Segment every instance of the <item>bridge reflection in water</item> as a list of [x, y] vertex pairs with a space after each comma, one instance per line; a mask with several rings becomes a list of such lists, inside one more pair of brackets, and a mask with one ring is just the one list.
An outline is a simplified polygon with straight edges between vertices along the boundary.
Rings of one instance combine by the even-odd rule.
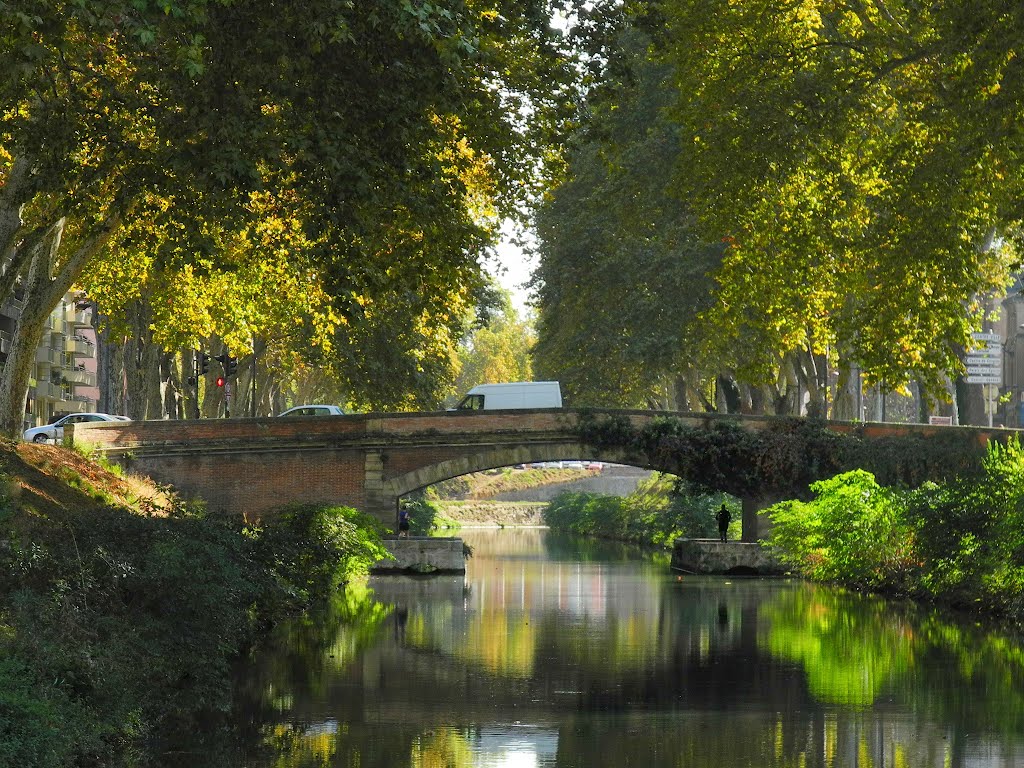
[[749, 766], [826, 768], [1024, 766], [1024, 653], [1012, 640], [908, 607], [795, 582], [679, 577], [621, 547], [566, 538], [538, 530], [463, 532], [476, 551], [466, 577], [373, 579], [376, 602], [347, 606], [360, 617], [352, 624], [334, 616], [295, 624], [245, 672], [245, 686], [253, 706], [244, 719], [263, 721], [262, 738], [274, 753], [245, 765], [326, 766], [688, 766]]

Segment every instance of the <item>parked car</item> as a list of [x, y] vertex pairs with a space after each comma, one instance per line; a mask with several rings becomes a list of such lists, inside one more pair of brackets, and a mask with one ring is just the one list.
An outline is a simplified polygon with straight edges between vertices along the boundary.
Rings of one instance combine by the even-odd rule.
[[127, 420], [127, 417], [116, 416], [104, 413], [74, 413], [62, 417], [50, 424], [29, 429], [24, 432], [24, 440], [37, 443], [43, 443], [51, 440], [58, 441], [63, 439], [65, 425], [69, 424], [93, 422]]
[[571, 460], [567, 461], [563, 461], [562, 466], [563, 469], [580, 470], [584, 470], [584, 462], [577, 460]]
[[316, 405], [307, 405], [297, 406], [286, 410], [279, 414], [278, 417], [293, 416], [319, 416], [344, 415], [345, 412], [339, 406], [318, 404]]

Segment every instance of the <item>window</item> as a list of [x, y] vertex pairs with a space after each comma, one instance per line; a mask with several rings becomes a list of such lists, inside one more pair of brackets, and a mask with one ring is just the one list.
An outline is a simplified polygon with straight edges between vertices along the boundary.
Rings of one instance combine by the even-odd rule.
[[467, 395], [460, 403], [457, 407], [458, 410], [484, 410], [484, 395], [480, 394], [475, 395]]

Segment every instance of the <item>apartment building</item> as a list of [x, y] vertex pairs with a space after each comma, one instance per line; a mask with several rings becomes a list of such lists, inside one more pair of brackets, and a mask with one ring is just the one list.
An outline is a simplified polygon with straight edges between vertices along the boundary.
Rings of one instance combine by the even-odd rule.
[[[98, 395], [96, 384], [96, 353], [95, 334], [91, 324], [91, 310], [88, 303], [75, 293], [68, 293], [50, 316], [36, 352], [35, 367], [30, 381], [24, 421], [25, 428], [46, 424], [63, 415], [70, 413], [95, 411]], [[23, 308], [20, 292], [16, 290], [0, 306], [0, 366], [6, 360], [16, 322]]]

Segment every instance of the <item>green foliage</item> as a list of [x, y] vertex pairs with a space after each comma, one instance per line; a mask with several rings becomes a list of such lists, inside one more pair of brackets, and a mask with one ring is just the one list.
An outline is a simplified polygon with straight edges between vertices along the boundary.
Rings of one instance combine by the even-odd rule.
[[145, 516], [112, 507], [72, 516], [64, 523], [40, 522], [29, 540], [6, 528], [0, 548], [0, 763], [55, 768], [60, 766], [134, 763], [140, 750], [158, 752], [172, 742], [180, 750], [197, 724], [224, 714], [231, 704], [231, 661], [280, 615], [336, 595], [339, 583], [364, 570], [369, 562], [384, 556], [375, 525], [351, 509], [294, 507], [262, 526], [246, 529], [227, 518], [180, 508], [170, 517]]
[[[543, 515], [545, 523], [555, 530], [658, 546], [669, 547], [676, 538], [701, 538], [718, 534], [715, 513], [722, 503], [728, 503], [722, 494], [690, 494], [682, 485], [663, 475], [655, 475], [639, 485], [636, 491], [625, 497], [608, 496], [585, 493], [564, 493], [557, 496], [545, 509]], [[739, 528], [739, 511], [733, 508], [734, 527]]]
[[353, 577], [364, 574], [373, 563], [389, 556], [378, 540], [384, 528], [373, 518], [346, 507], [331, 507], [304, 504], [288, 506], [258, 527], [250, 530], [255, 558], [269, 569], [284, 594], [303, 605], [332, 594], [338, 586]]
[[567, 152], [565, 179], [546, 196], [536, 216], [540, 261], [534, 276], [539, 308], [535, 354], [539, 377], [561, 380], [567, 402], [585, 406], [646, 407], [664, 400], [668, 382], [699, 366], [700, 337], [694, 326], [699, 312], [709, 307], [712, 296], [709, 274], [721, 260], [722, 245], [701, 241], [686, 205], [672, 192], [673, 170], [681, 149], [677, 128], [667, 117], [666, 108], [678, 98], [667, 67], [644, 60], [649, 39], [635, 30], [614, 28], [595, 30], [586, 43], [613, 41], [589, 61], [609, 61], [602, 81], [590, 91]]
[[1024, 622], [1024, 452], [1016, 438], [1005, 444], [991, 444], [985, 457], [983, 476], [942, 483], [927, 483], [915, 490], [882, 487], [866, 471], [854, 471], [811, 486], [817, 497], [808, 502], [788, 501], [767, 510], [774, 524], [770, 540], [783, 558], [812, 578], [889, 591], [908, 592], [931, 600], [1003, 614]]
[[979, 321], [979, 296], [1004, 289], [1015, 262], [1021, 215], [1016, 202], [1022, 182], [1016, 133], [1003, 127], [1021, 108], [1016, 69], [1006, 64], [1017, 57], [1020, 37], [1000, 30], [1020, 30], [1024, 14], [1016, 2], [946, 3], [927, 9], [909, 0], [848, 5], [814, 0], [780, 3], [764, 0], [668, 0], [634, 5], [654, 11], [661, 29], [655, 57], [672, 68], [679, 98], [672, 112], [684, 148], [676, 171], [680, 187], [709, 239], [725, 239], [730, 244], [719, 271], [714, 322], [723, 347], [745, 345], [762, 351], [747, 360], [748, 375], [770, 375], [777, 355], [805, 347], [835, 355], [838, 348], [860, 364], [867, 380], [894, 387], [916, 378], [934, 392], [961, 369], [956, 347], [966, 347]]
[[496, 306], [488, 307], [486, 317], [480, 317], [468, 335], [461, 343], [459, 349], [460, 370], [455, 382], [455, 397], [459, 398], [472, 387], [481, 383], [495, 383], [532, 380], [531, 349], [534, 343], [533, 331], [528, 320], [521, 320], [511, 301], [511, 293], [505, 289], [494, 287], [493, 292], [497, 297]]
[[788, 501], [772, 507], [770, 514], [773, 525], [770, 542], [782, 553], [784, 560], [796, 565], [810, 578], [827, 581], [837, 581], [870, 588], [885, 585], [903, 585], [909, 568], [912, 551], [911, 532], [900, 509], [901, 495], [878, 485], [871, 474], [861, 469], [810, 485], [815, 497], [811, 502]]
[[977, 482], [965, 485], [927, 485], [911, 495], [908, 501], [908, 517], [917, 534], [917, 552], [923, 568], [922, 587], [926, 592], [960, 603], [979, 601], [988, 606], [1017, 601], [1015, 609], [1024, 618], [1024, 604], [1020, 604], [1024, 589], [1024, 451], [1015, 438], [1005, 445], [991, 444], [985, 459], [985, 476]]
[[746, 429], [737, 422], [726, 418], [710, 420], [703, 426], [689, 426], [672, 416], [655, 420], [638, 429], [623, 416], [603, 417], [596, 414], [584, 414], [577, 425], [582, 442], [600, 449], [624, 449], [632, 462], [642, 466], [652, 466], [675, 475], [694, 487], [723, 492], [739, 497], [766, 496], [805, 498], [812, 483], [859, 467], [875, 473], [884, 484], [916, 487], [927, 481], [976, 476], [981, 473], [984, 450], [969, 431], [949, 430], [927, 436], [912, 434], [879, 438], [867, 438], [862, 427], [854, 427], [843, 434], [830, 430], [821, 421], [793, 418], [766, 418], [762, 429]]
[[[428, 535], [433, 528], [442, 527], [441, 521], [453, 522], [446, 519], [441, 513], [437, 505], [431, 502], [426, 496], [422, 495], [400, 500], [401, 508], [408, 510], [410, 514], [410, 535]], [[443, 527], [453, 527], [450, 525], [444, 525]], [[456, 522], [455, 527], [459, 527]]]
[[[66, 737], [70, 733], [79, 733], [85, 724], [78, 720], [79, 712], [54, 688], [41, 686], [35, 672], [18, 659], [4, 657], [0, 662], [0, 764], [28, 768], [46, 768], [65, 764], [72, 750], [73, 740]], [[49, 695], [45, 698], [39, 695], [40, 690], [46, 690]]]

